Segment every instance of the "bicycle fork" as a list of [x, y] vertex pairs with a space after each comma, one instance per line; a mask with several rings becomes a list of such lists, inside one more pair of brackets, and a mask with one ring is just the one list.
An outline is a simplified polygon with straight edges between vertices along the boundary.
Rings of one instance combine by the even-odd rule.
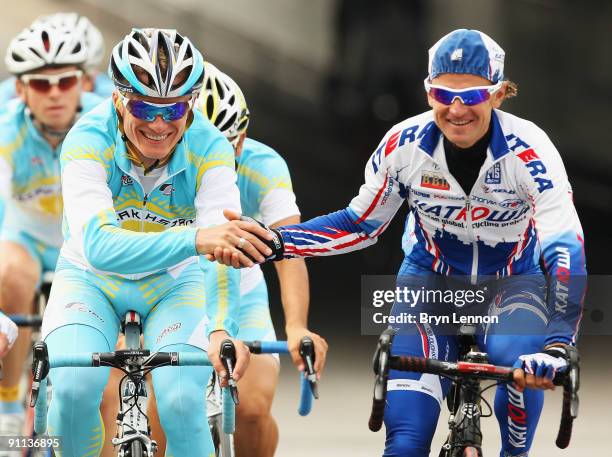
[[137, 358], [145, 355], [140, 346], [141, 324], [139, 314], [130, 311], [126, 314], [124, 328], [126, 347], [124, 354], [126, 358], [124, 367], [129, 374], [122, 379], [120, 385], [120, 411], [117, 417], [119, 436], [112, 439], [112, 445], [121, 446], [117, 457], [125, 457], [129, 456], [131, 442], [139, 440], [142, 444], [147, 456], [153, 457], [157, 450], [157, 443], [150, 438], [150, 430], [146, 414], [148, 402], [148, 394], [145, 377], [140, 372], [140, 368]]

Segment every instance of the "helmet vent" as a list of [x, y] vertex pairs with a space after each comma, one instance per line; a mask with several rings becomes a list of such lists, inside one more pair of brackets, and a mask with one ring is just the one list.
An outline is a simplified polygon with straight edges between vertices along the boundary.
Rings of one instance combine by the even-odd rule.
[[223, 126], [218, 129], [221, 130], [223, 132], [227, 130], [232, 126], [236, 119], [237, 115], [238, 114], [234, 112], [224, 124]]

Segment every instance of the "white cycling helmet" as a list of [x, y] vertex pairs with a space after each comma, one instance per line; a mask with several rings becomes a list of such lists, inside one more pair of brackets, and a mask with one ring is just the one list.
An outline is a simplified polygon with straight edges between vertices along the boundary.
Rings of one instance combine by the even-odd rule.
[[87, 48], [82, 35], [76, 31], [49, 23], [41, 23], [25, 29], [9, 43], [5, 59], [6, 66], [12, 74], [19, 75], [45, 67], [56, 67], [70, 65], [75, 65], [81, 67], [85, 64], [87, 57]]
[[166, 29], [146, 28], [144, 29], [135, 29], [113, 48], [110, 61], [109, 74], [119, 91], [139, 94], [145, 96], [168, 98], [196, 94], [201, 90], [204, 69], [202, 56], [188, 38], [181, 35], [174, 29]]
[[87, 47], [87, 59], [84, 66], [86, 71], [91, 71], [99, 67], [104, 57], [105, 51], [104, 39], [101, 33], [86, 16], [82, 16], [75, 12], [57, 13], [39, 17], [33, 24], [33, 26], [46, 23], [70, 29], [82, 34]]
[[201, 109], [205, 117], [209, 119], [226, 137], [234, 146], [238, 138], [248, 127], [250, 115], [244, 96], [240, 88], [229, 76], [222, 72], [209, 62], [205, 62], [204, 81], [202, 90], [196, 104], [197, 109]]

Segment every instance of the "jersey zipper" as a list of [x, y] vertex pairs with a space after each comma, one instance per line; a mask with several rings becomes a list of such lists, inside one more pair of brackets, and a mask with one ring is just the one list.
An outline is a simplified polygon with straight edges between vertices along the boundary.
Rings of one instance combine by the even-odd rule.
[[143, 219], [141, 221], [141, 232], [144, 232], [144, 211], [146, 208], [147, 203], [148, 199], [148, 194], [144, 192], [144, 196], [142, 204], [142, 209], [143, 213], [142, 215]]

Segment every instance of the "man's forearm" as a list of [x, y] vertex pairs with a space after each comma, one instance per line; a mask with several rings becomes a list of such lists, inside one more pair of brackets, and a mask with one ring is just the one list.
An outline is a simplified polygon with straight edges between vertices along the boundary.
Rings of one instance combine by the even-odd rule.
[[286, 329], [291, 328], [307, 328], [309, 301], [309, 280], [306, 265], [304, 259], [287, 259], [274, 263], [278, 275], [281, 291], [281, 299], [284, 311]]

